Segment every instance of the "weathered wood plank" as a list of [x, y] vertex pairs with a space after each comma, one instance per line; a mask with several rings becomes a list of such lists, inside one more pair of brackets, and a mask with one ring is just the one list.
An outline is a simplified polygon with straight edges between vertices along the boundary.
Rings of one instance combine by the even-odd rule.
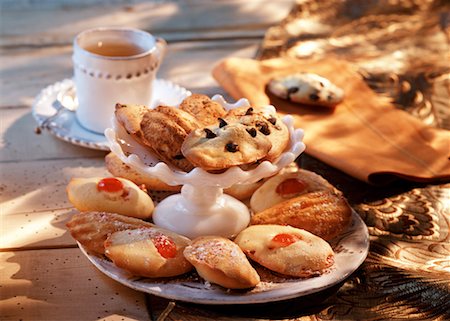
[[[61, 158], [94, 157], [104, 155], [100, 152], [78, 147], [62, 141], [44, 131], [39, 137], [33, 133], [37, 123], [31, 115], [30, 108], [37, 94], [45, 87], [57, 81], [70, 77], [72, 73], [70, 47], [58, 48], [53, 47], [12, 53], [3, 57], [0, 69], [0, 111], [2, 122], [0, 129], [0, 134], [3, 139], [0, 142], [0, 162], [24, 161]], [[211, 72], [214, 65], [220, 59], [231, 56], [250, 57], [254, 55], [257, 47], [257, 42], [239, 41], [217, 41], [215, 42], [199, 42], [179, 43], [170, 45], [166, 58], [159, 72], [158, 77], [170, 80], [195, 92], [203, 93], [211, 96], [215, 94], [225, 94], [212, 77]]]
[[71, 320], [75, 321], [84, 320], [148, 320], [148, 314], [145, 303], [145, 295], [123, 286], [99, 272], [82, 254], [78, 248], [70, 249], [36, 250], [32, 251], [0, 252], [0, 264], [2, 268], [0, 275], [0, 308], [2, 320], [52, 320], [56, 321]]
[[158, 77], [171, 80], [191, 90], [208, 94], [223, 93], [209, 73], [218, 60], [231, 56], [253, 57], [266, 28], [282, 19], [290, 9], [293, 0], [270, 1], [266, 0], [242, 0], [220, 1], [195, 0], [179, 1], [105, 0], [84, 1], [71, 0], [5, 0], [0, 3], [0, 49], [2, 56], [0, 60], [0, 165], [0, 264], [2, 268], [0, 275], [0, 320], [143, 320], [150, 319], [145, 305], [145, 295], [122, 286], [96, 270], [81, 253], [67, 231], [64, 225], [74, 211], [66, 196], [65, 189], [70, 177], [108, 176], [103, 160], [104, 152], [89, 150], [66, 143], [45, 132], [40, 136], [34, 136], [35, 123], [30, 113], [30, 108], [36, 95], [46, 86], [72, 75], [71, 42], [75, 34], [88, 28], [100, 26], [129, 26], [148, 30], [169, 40], [169, 51]]
[[75, 211], [69, 207], [68, 209], [56, 210], [28, 213], [2, 213], [0, 219], [1, 223], [0, 230], [0, 248], [3, 252], [5, 250], [26, 249], [54, 248], [69, 247], [75, 247], [76, 243], [68, 231], [65, 225]]
[[70, 46], [64, 47], [53, 47], [41, 49], [14, 50], [2, 55], [0, 66], [0, 70], [1, 106], [5, 107], [20, 106], [31, 106], [34, 98], [42, 88], [55, 82], [71, 76], [72, 72], [72, 67], [71, 56], [72, 50]]
[[[5, 220], [10, 215], [21, 213], [24, 214], [30, 213], [35, 217], [39, 217], [39, 214], [33, 214], [40, 212], [72, 208], [66, 197], [66, 186], [72, 177], [88, 177], [105, 176], [109, 173], [105, 170], [103, 158], [81, 159], [57, 160], [39, 161], [12, 163], [3, 163], [0, 173], [0, 187], [2, 191], [0, 198], [1, 217]], [[10, 219], [16, 219], [14, 216]]]
[[[47, 159], [52, 159], [59, 158], [63, 159], [68, 158], [82, 158], [103, 157], [105, 152], [85, 148], [73, 145], [61, 140], [44, 130], [40, 135], [36, 135], [34, 131], [37, 125], [32, 115], [29, 107], [22, 107], [24, 108], [0, 109], [1, 124], [0, 129], [0, 136], [3, 138], [0, 141], [0, 162], [13, 162], [39, 160], [43, 161]], [[2, 167], [7, 165], [1, 165]]]
[[158, 75], [162, 78], [168, 79], [190, 90], [203, 93], [207, 93], [213, 90], [223, 92], [211, 75], [214, 65], [222, 59], [233, 56], [238, 57], [245, 57], [249, 58], [254, 57], [260, 41], [250, 41], [226, 41], [177, 43], [169, 46], [168, 53]]
[[[31, 106], [36, 95], [45, 87], [63, 79], [71, 77], [72, 73], [72, 65], [71, 56], [72, 50], [70, 46], [54, 47], [25, 50], [10, 50], [2, 57], [0, 65], [0, 108], [19, 106]], [[258, 47], [258, 41], [250, 41], [245, 41], [184, 42], [169, 45], [168, 52], [157, 77], [171, 80], [187, 88], [203, 88], [214, 87], [218, 88], [216, 83], [211, 76], [211, 69], [219, 60], [230, 56], [253, 57]]]
[[[143, 29], [164, 37], [170, 40], [241, 37], [257, 37], [261, 38], [268, 27], [284, 18], [293, 4], [293, 0], [282, 0], [278, 1], [260, 0], [209, 1], [201, 0], [192, 0], [188, 1], [81, 1], [64, 1], [60, 3], [53, 1], [31, 1], [15, 4], [11, 1], [2, 5], [0, 24], [0, 46], [26, 46], [56, 44], [69, 44], [77, 33], [85, 29], [102, 26], [125, 26]], [[48, 18], [51, 10], [51, 19]]]

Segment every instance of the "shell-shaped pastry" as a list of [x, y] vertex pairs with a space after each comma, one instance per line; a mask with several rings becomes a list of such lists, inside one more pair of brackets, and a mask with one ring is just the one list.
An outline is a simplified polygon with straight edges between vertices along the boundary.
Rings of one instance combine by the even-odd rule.
[[265, 181], [261, 180], [259, 181], [254, 183], [248, 184], [236, 184], [228, 188], [224, 189], [224, 193], [225, 193], [236, 198], [240, 200], [245, 200], [251, 197], [255, 190], [259, 188], [263, 183]]
[[261, 212], [254, 214], [251, 219], [251, 225], [272, 224], [287, 225], [306, 230], [326, 240], [330, 240], [340, 234], [347, 228], [351, 221], [352, 211], [345, 198], [332, 192], [324, 191], [318, 191], [304, 194], [277, 204]]
[[148, 147], [158, 158], [183, 170], [189, 171], [194, 167], [181, 154], [180, 149], [184, 140], [191, 131], [198, 127], [196, 119], [190, 114], [180, 109], [167, 106], [159, 106], [154, 109], [150, 109], [144, 106], [138, 105], [130, 105], [116, 104], [115, 116], [119, 124], [135, 139], [143, 145]]
[[194, 266], [201, 277], [208, 281], [230, 289], [244, 289], [256, 286], [260, 281], [260, 277], [250, 263], [238, 245], [226, 238], [215, 236], [205, 236], [194, 239], [190, 245], [184, 250], [184, 254], [187, 260]]
[[75, 239], [87, 249], [98, 254], [104, 254], [104, 243], [108, 236], [113, 233], [124, 230], [128, 230], [154, 226], [153, 224], [139, 219], [118, 214], [102, 212], [81, 212], [72, 216], [71, 220], [66, 225], [69, 229], [72, 236]]
[[226, 112], [225, 108], [221, 104], [210, 99], [208, 96], [200, 94], [193, 94], [185, 98], [180, 104], [179, 109], [183, 110], [193, 115], [202, 126], [207, 126], [216, 123], [218, 118], [222, 118], [225, 116]]

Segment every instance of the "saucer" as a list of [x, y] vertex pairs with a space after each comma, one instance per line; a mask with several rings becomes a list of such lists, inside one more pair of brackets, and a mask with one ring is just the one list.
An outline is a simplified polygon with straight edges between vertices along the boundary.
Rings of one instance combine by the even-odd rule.
[[[58, 138], [67, 142], [84, 147], [93, 149], [109, 151], [109, 145], [105, 136], [88, 130], [80, 125], [75, 116], [75, 112], [67, 110], [63, 110], [45, 127], [49, 132]], [[74, 87], [74, 83], [72, 79], [65, 79], [49, 86], [43, 89], [35, 99], [32, 109], [32, 115], [40, 126], [45, 119], [55, 114], [57, 110], [54, 103], [58, 95], [62, 92], [70, 92]], [[156, 105], [163, 102], [169, 105], [177, 105], [185, 98], [191, 94], [191, 92], [167, 80], [160, 79], [156, 79], [153, 84], [153, 90], [152, 101], [149, 107], [152, 108]]]

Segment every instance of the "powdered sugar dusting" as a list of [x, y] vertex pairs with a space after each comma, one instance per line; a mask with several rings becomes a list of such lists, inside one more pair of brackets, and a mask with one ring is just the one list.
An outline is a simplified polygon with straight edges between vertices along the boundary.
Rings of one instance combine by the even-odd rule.
[[[204, 262], [209, 264], [213, 264], [215, 262], [229, 258], [237, 262], [235, 263], [241, 262], [245, 257], [243, 253], [238, 246], [227, 239], [219, 238], [206, 238], [195, 241], [190, 245], [186, 249], [186, 254], [190, 257], [200, 262]], [[229, 262], [233, 264], [233, 261]]]
[[[368, 246], [368, 236], [367, 229], [358, 215], [354, 211], [353, 221], [349, 228], [337, 238], [331, 242], [335, 251], [335, 264], [321, 275], [308, 278], [296, 278], [275, 273], [255, 263], [251, 262], [256, 271], [260, 275], [261, 281], [257, 286], [249, 290], [227, 290], [217, 285], [204, 281], [195, 271], [176, 277], [160, 279], [141, 278], [132, 276], [127, 272], [117, 267], [104, 256], [96, 256], [89, 254], [81, 247], [83, 251], [88, 257], [102, 272], [134, 289], [176, 300], [210, 304], [233, 304], [258, 303], [281, 300], [316, 292], [341, 281], [361, 264], [367, 254]], [[200, 257], [206, 258], [206, 243], [196, 247], [196, 251]], [[220, 243], [212, 242], [208, 245], [214, 248], [213, 253], [218, 254], [223, 253], [220, 249]], [[228, 253], [232, 257], [239, 257], [239, 251], [234, 251], [230, 249]], [[98, 214], [98, 220], [105, 220], [108, 225], [112, 222]]]

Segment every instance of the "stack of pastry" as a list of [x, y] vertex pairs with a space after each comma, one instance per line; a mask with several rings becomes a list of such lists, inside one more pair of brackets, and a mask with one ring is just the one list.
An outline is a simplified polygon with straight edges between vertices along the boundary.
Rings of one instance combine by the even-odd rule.
[[[281, 120], [272, 106], [261, 108], [242, 107], [227, 111], [223, 106], [204, 95], [194, 94], [182, 101], [178, 108], [163, 106], [159, 106], [154, 109], [150, 109], [145, 106], [117, 104], [115, 114], [117, 122], [123, 129], [152, 154], [176, 170], [189, 171], [195, 167], [199, 167], [214, 173], [223, 171], [233, 166], [248, 168], [265, 160], [273, 161], [279, 157], [289, 144], [289, 133], [287, 127]], [[181, 188], [177, 186], [169, 186], [155, 178], [144, 177], [124, 163], [115, 155], [111, 153], [106, 156], [106, 167], [115, 176], [127, 178], [139, 184], [145, 184], [148, 189], [176, 191]], [[249, 197], [260, 184], [235, 185], [224, 191], [241, 200]]]
[[162, 161], [184, 171], [190, 171], [195, 167], [199, 167], [209, 171], [221, 171], [230, 167], [247, 165], [264, 160], [274, 161], [282, 153], [289, 143], [289, 133], [287, 127], [279, 118], [273, 108], [269, 107], [261, 108], [243, 107], [226, 111], [222, 105], [203, 95], [194, 94], [188, 97], [180, 104], [179, 108], [164, 106], [159, 106], [153, 109], [138, 105], [129, 105], [117, 104], [115, 114], [118, 123], [137, 141], [147, 148]]
[[[116, 177], [102, 178], [72, 179], [67, 188], [69, 200], [79, 211], [67, 225], [73, 237], [87, 249], [98, 255], [104, 255], [118, 266], [134, 275], [149, 277], [172, 277], [190, 272], [193, 268], [207, 281], [232, 289], [252, 288], [259, 284], [260, 278], [254, 267], [262, 266], [272, 271], [293, 277], [309, 277], [323, 274], [332, 267], [334, 260], [333, 250], [327, 242], [345, 230], [351, 220], [351, 210], [341, 193], [319, 175], [292, 165], [272, 177], [251, 185], [231, 187], [227, 192], [238, 194], [239, 198], [249, 198], [250, 207], [253, 213], [250, 226], [230, 240], [215, 235], [203, 236], [193, 240], [153, 225], [150, 221], [154, 207], [151, 197], [137, 185], [145, 184], [148, 189], [173, 190], [177, 188], [168, 186], [159, 180], [143, 177], [112, 154], [106, 156], [107, 169]], [[245, 107], [227, 111], [221, 105], [202, 95], [192, 95], [183, 101], [178, 108], [160, 106], [152, 110], [142, 106], [116, 105], [116, 117], [119, 123], [132, 136], [160, 159], [180, 170], [189, 171], [196, 166], [212, 172], [222, 171], [233, 166], [251, 166], [265, 160], [273, 161], [284, 151], [289, 142], [289, 134], [287, 128], [272, 109]]]

